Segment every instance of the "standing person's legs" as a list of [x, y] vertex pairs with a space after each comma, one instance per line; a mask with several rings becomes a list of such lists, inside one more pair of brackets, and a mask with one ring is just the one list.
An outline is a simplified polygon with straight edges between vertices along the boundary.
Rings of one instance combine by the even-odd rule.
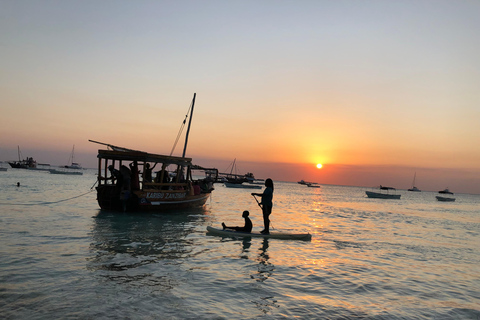
[[263, 213], [264, 225], [264, 231], [263, 229], [262, 233], [269, 233], [269, 227], [270, 223], [269, 216], [271, 214], [272, 208], [267, 206], [264, 206], [262, 209]]

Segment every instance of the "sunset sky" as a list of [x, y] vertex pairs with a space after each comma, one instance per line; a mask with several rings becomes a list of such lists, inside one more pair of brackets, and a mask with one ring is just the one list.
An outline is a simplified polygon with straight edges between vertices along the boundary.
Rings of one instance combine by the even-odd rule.
[[[436, 191], [448, 187], [455, 192], [480, 193], [480, 2], [472, 0], [402, 1], [320, 1], [51, 1], [1, 0], [0, 5], [0, 160], [16, 160], [18, 145], [24, 157], [31, 156], [41, 163], [66, 164], [74, 144], [77, 158], [85, 167], [95, 167], [97, 145], [90, 143], [91, 139], [154, 153], [169, 154], [194, 93], [197, 97], [187, 154], [197, 164], [217, 167], [223, 172], [236, 157], [240, 173], [254, 172], [257, 177], [286, 181], [306, 180], [331, 184], [370, 186], [382, 184], [400, 188], [410, 188], [415, 171], [419, 189]], [[178, 145], [175, 154], [180, 155], [183, 147]], [[317, 162], [324, 165], [322, 169], [315, 168]]]

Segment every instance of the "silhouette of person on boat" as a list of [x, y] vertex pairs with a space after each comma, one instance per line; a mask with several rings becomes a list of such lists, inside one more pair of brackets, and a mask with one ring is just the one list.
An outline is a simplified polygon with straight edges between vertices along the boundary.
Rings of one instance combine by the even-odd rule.
[[153, 170], [157, 164], [156, 162], [152, 168], [150, 165], [150, 163], [146, 163], [143, 176], [143, 181], [146, 182], [152, 182], [152, 174]]
[[131, 190], [140, 190], [139, 172], [138, 165], [137, 161], [135, 161], [129, 164], [129, 165], [131, 173]]

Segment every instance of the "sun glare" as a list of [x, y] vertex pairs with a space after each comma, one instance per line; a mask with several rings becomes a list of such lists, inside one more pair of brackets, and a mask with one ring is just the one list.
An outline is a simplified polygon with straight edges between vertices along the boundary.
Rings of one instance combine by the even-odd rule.
[[319, 164], [316, 165], [317, 168], [320, 169], [324, 166], [323, 165], [319, 163]]

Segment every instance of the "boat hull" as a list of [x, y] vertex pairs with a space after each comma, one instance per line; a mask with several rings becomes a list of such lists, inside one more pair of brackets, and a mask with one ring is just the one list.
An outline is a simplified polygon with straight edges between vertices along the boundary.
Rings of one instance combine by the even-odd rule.
[[70, 175], [83, 175], [83, 172], [79, 171], [62, 171], [54, 169], [48, 169], [48, 171], [52, 174]]
[[235, 188], [252, 189], [260, 189], [263, 187], [259, 185], [240, 184], [234, 183], [224, 182], [224, 185], [229, 188]]
[[370, 191], [366, 191], [366, 194], [368, 198], [388, 199], [400, 199], [401, 195], [399, 194], [390, 194], [375, 192]]
[[210, 193], [204, 193], [197, 195], [189, 195], [186, 191], [166, 190], [165, 191], [159, 190], [153, 192], [145, 191], [136, 191], [129, 193], [119, 193], [118, 189], [114, 186], [105, 185], [97, 188], [97, 200], [99, 205], [102, 210], [112, 211], [157, 212], [165, 212], [180, 209], [199, 207], [204, 206], [209, 197]]
[[250, 233], [231, 230], [225, 230], [208, 226], [207, 227], [207, 232], [212, 235], [227, 237], [255, 237], [268, 238], [288, 240], [298, 240], [311, 241], [311, 234], [307, 233], [302, 234], [281, 232], [270, 232], [270, 234], [264, 234], [257, 232], [252, 232]]
[[438, 201], [445, 202], [454, 202], [455, 200], [455, 198], [445, 197], [440, 196], [436, 196], [436, 198]]
[[9, 164], [12, 168], [27, 169], [28, 167], [28, 165], [18, 162], [8, 162]]

